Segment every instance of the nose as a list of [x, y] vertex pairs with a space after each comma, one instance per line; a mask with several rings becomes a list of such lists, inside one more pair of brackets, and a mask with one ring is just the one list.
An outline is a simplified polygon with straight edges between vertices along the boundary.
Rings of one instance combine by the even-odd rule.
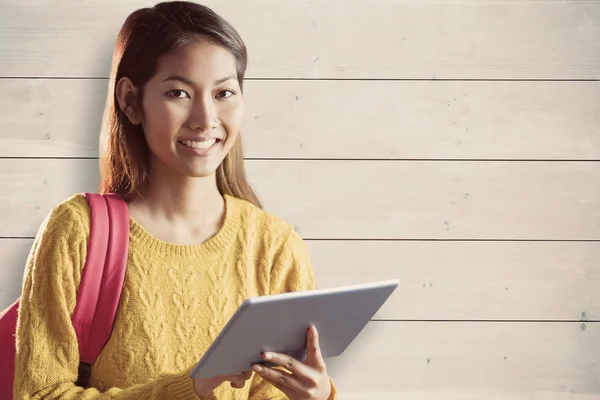
[[213, 100], [211, 99], [202, 98], [195, 103], [192, 110], [188, 123], [191, 130], [206, 131], [216, 128], [218, 123], [217, 110]]

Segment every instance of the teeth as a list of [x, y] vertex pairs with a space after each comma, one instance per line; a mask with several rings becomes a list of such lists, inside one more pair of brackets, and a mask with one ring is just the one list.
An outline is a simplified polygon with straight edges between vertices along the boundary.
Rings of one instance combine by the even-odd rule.
[[209, 139], [211, 140], [201, 141], [184, 141], [180, 142], [180, 143], [193, 148], [205, 149], [209, 148], [216, 143], [216, 139]]

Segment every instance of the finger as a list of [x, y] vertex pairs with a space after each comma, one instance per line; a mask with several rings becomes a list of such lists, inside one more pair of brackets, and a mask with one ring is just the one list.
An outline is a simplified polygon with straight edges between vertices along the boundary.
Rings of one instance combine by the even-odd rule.
[[294, 358], [288, 355], [279, 353], [269, 352], [265, 352], [262, 356], [264, 360], [276, 365], [282, 367], [286, 369], [292, 374], [301, 379], [308, 380], [314, 380], [318, 379], [317, 374], [310, 367]]
[[255, 364], [252, 369], [262, 378], [283, 392], [290, 398], [295, 398], [297, 393], [302, 393], [303, 389], [302, 385], [292, 374], [272, 368], [268, 368], [257, 364]]
[[241, 389], [245, 386], [245, 382], [252, 377], [252, 371], [246, 371], [242, 373], [237, 373], [230, 376], [230, 379], [226, 379], [231, 382], [231, 386], [235, 388]]
[[317, 330], [315, 326], [311, 326], [307, 333], [307, 364], [313, 367], [318, 369], [320, 371], [324, 371], [326, 368], [321, 352], [319, 340], [319, 335]]
[[236, 374], [229, 375], [227, 379], [231, 382], [232, 387], [240, 389], [244, 387], [246, 380], [244, 374], [240, 373], [236, 373]]
[[245, 380], [247, 380], [251, 378], [252, 376], [252, 371], [250, 370], [251, 371], [247, 371], [243, 372], [244, 381]]

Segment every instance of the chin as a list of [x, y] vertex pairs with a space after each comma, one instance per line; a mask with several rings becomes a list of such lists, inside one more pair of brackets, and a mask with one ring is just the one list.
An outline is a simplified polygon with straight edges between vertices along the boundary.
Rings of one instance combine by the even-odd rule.
[[192, 178], [205, 178], [210, 177], [216, 174], [216, 172], [217, 168], [197, 168], [199, 169], [194, 169], [186, 171], [184, 171], [184, 175], [186, 175]]
[[214, 176], [216, 171], [211, 171], [213, 172], [196, 172], [189, 175], [189, 177], [194, 178], [206, 178]]

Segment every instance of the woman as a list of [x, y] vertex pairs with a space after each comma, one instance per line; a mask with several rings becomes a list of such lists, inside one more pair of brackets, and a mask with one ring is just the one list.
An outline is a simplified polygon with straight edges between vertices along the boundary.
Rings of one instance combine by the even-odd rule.
[[242, 86], [247, 60], [245, 45], [233, 27], [205, 6], [185, 2], [169, 2], [136, 11], [128, 17], [120, 31], [114, 55], [101, 142], [101, 192], [119, 193], [128, 203], [131, 217], [128, 261], [123, 289], [112, 335], [90, 372], [90, 389], [76, 386], [79, 363], [77, 341], [70, 320], [85, 259], [90, 220], [89, 207], [83, 195], [75, 195], [54, 207], [38, 233], [28, 264], [17, 330], [17, 350], [14, 397], [21, 399], [306, 399], [323, 400], [335, 398], [335, 389], [319, 351], [317, 331], [309, 330], [307, 337], [309, 356], [303, 363], [280, 354], [264, 354], [265, 359], [288, 370], [254, 367], [255, 371], [192, 381], [190, 371], [243, 300], [252, 296], [316, 288], [310, 257], [301, 238], [288, 223], [264, 211], [245, 177], [240, 131], [244, 108]]

